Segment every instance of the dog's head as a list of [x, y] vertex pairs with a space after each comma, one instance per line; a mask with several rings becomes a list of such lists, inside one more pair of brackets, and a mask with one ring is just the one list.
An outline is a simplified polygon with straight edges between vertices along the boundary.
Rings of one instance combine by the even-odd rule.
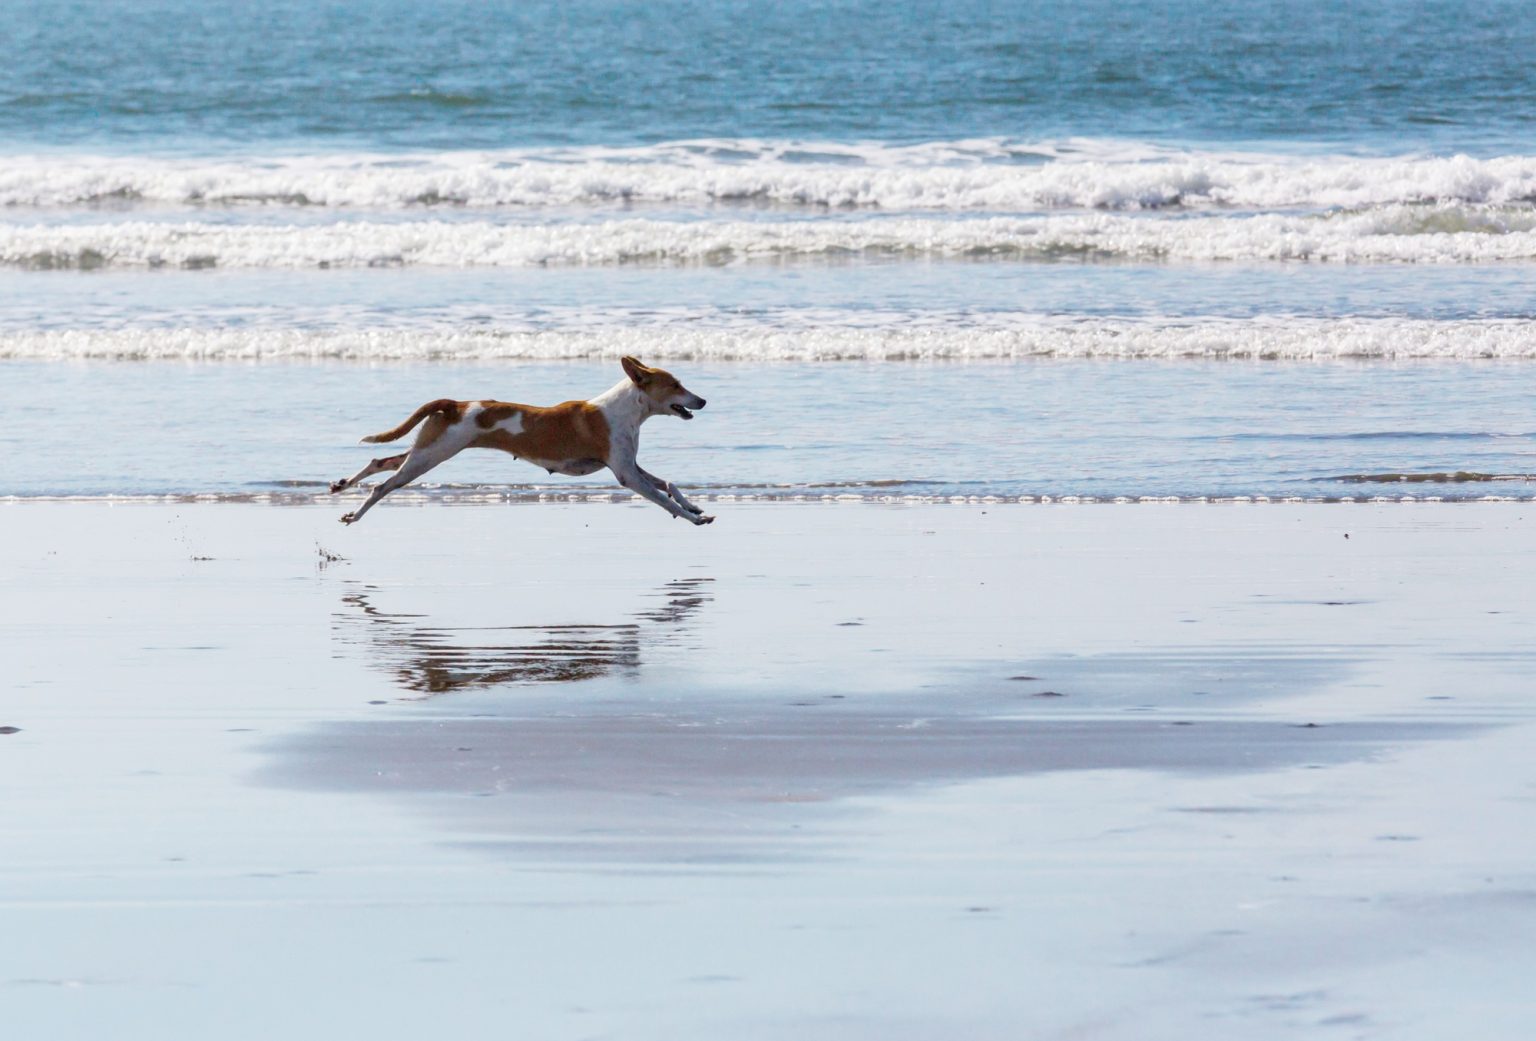
[[689, 392], [673, 375], [661, 369], [645, 366], [635, 357], [625, 356], [621, 360], [624, 371], [649, 403], [651, 414], [674, 414], [687, 421], [693, 419], [693, 410], [702, 409], [706, 404], [705, 399]]

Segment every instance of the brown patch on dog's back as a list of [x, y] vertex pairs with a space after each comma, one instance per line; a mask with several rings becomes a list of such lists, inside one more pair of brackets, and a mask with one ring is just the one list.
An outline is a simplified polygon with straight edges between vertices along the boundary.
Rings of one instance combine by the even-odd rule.
[[[485, 404], [475, 423], [486, 430], [471, 443], [476, 447], [496, 448], [534, 462], [555, 463], [586, 459], [608, 460], [610, 445], [610, 429], [606, 418], [599, 408], [583, 401], [569, 401], [548, 408], [496, 402]], [[515, 416], [520, 419], [522, 430], [515, 432], [493, 428], [496, 424]]]
[[508, 403], [490, 402], [484, 404], [476, 416], [476, 424], [483, 429], [488, 429], [509, 418], [526, 410], [531, 407]]

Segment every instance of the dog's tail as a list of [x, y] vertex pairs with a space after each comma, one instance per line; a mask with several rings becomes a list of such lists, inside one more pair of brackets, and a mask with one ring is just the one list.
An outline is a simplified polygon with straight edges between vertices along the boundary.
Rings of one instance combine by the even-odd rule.
[[446, 413], [451, 417], [457, 414], [458, 408], [457, 402], [452, 399], [438, 399], [420, 406], [409, 418], [391, 430], [362, 438], [362, 443], [382, 443], [394, 441], [406, 434], [433, 413]]

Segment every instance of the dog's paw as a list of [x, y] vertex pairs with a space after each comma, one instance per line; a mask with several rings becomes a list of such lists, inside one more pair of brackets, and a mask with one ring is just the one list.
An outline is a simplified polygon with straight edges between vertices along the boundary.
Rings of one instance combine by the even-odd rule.
[[330, 494], [336, 494], [344, 490], [348, 485], [347, 479], [340, 479], [332, 482], [329, 487]]
[[699, 526], [714, 523], [715, 517], [711, 515], [706, 515], [701, 513], [697, 515], [689, 518], [694, 524]]
[[357, 519], [355, 513], [348, 513], [340, 517], [340, 523], [347, 525], [351, 525]]

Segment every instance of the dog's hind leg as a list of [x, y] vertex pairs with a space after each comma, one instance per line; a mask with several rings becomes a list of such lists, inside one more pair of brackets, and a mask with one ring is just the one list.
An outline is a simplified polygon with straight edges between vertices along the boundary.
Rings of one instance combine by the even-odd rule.
[[408, 452], [388, 457], [375, 459], [353, 476], [332, 482], [329, 488], [330, 494], [336, 494], [354, 486], [369, 477], [377, 473], [397, 470], [409, 456]]
[[399, 465], [393, 475], [376, 486], [360, 508], [341, 517], [341, 522], [349, 525], [354, 523], [385, 496], [421, 476], [450, 458], [468, 445], [473, 436], [473, 431], [455, 431], [448, 421], [435, 415], [422, 429], [413, 448]]
[[392, 476], [376, 486], [361, 507], [342, 516], [341, 522], [349, 525], [354, 523], [385, 496], [427, 472], [447, 459], [452, 453], [445, 454], [413, 450]]

